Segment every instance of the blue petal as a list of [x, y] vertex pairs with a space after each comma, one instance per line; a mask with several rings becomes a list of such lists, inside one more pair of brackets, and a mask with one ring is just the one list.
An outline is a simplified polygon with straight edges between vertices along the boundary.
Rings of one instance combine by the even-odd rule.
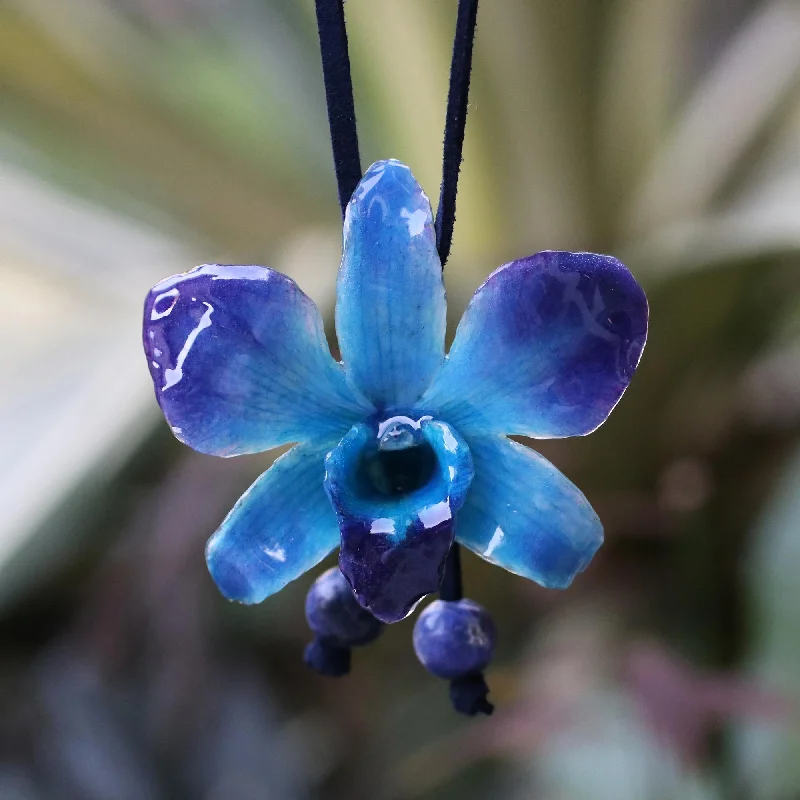
[[[338, 518], [341, 534], [340, 567], [360, 603], [384, 622], [395, 622], [407, 616], [423, 596], [437, 590], [442, 580], [445, 559], [453, 540], [453, 517], [464, 501], [473, 473], [471, 456], [463, 439], [445, 424], [427, 417], [417, 421], [398, 416], [396, 425], [412, 431], [416, 441], [409, 447], [397, 446], [385, 436], [392, 420], [380, 425], [368, 423], [357, 424], [327, 457], [325, 486]], [[381, 450], [380, 442], [389, 443], [389, 450]]]
[[428, 386], [443, 361], [446, 307], [441, 265], [436, 249], [431, 208], [428, 199], [406, 165], [394, 160], [376, 162], [365, 174], [348, 205], [344, 225], [344, 251], [337, 286], [336, 328], [343, 361], [353, 382], [379, 409], [409, 408]]
[[565, 588], [588, 564], [603, 541], [603, 530], [599, 519], [580, 490], [543, 457], [524, 446], [499, 436], [469, 437], [469, 446], [473, 456], [475, 475], [468, 497], [456, 520], [456, 539], [484, 558], [512, 572], [529, 578], [548, 588]]
[[229, 599], [248, 604], [258, 603], [316, 565], [337, 546], [339, 539], [337, 521], [323, 488], [325, 455], [332, 445], [300, 444], [279, 458], [243, 495], [208, 542], [206, 552], [208, 569], [222, 594]]
[[418, 406], [456, 426], [463, 433], [502, 433], [551, 438], [588, 434], [603, 423], [627, 387], [640, 360], [647, 333], [648, 307], [644, 293], [626, 267], [614, 258], [586, 253], [545, 252], [499, 267], [475, 293], [460, 323], [447, 362]]
[[331, 358], [318, 309], [290, 278], [265, 267], [207, 265], [165, 280], [152, 289], [145, 301], [143, 340], [158, 402], [177, 438], [198, 451], [223, 456], [260, 452], [287, 442], [339, 437], [371, 410], [371, 406], [348, 387], [342, 368]]

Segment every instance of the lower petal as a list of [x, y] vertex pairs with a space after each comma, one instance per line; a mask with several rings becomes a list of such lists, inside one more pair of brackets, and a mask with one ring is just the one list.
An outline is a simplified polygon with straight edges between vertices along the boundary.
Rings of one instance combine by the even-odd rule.
[[474, 460], [475, 476], [466, 501], [456, 520], [456, 539], [488, 561], [549, 588], [567, 588], [577, 573], [585, 569], [603, 541], [603, 529], [600, 520], [580, 490], [544, 458], [527, 447], [501, 437], [470, 437], [469, 446]]
[[208, 569], [222, 594], [229, 599], [248, 604], [259, 603], [317, 564], [337, 546], [339, 539], [337, 521], [324, 490], [324, 459], [332, 444], [299, 444], [277, 460], [243, 495], [208, 542], [206, 552]]
[[395, 622], [407, 616], [422, 597], [437, 590], [442, 580], [445, 560], [454, 536], [454, 516], [463, 503], [473, 474], [471, 456], [465, 442], [444, 423], [427, 418], [415, 421], [402, 416], [381, 425], [367, 423], [356, 425], [326, 459], [326, 489], [337, 515], [341, 534], [340, 567], [361, 604], [384, 622]]

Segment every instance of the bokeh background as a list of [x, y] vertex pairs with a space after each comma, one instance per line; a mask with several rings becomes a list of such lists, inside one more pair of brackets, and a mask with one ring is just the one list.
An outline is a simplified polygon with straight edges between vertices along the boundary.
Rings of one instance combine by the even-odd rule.
[[[798, 800], [800, 784], [800, 3], [784, 0], [486, 0], [480, 10], [469, 120], [453, 253], [446, 272], [452, 324], [481, 280], [499, 264], [544, 248], [610, 252], [625, 260], [651, 299], [651, 334], [638, 375], [606, 426], [586, 439], [542, 443], [539, 449], [582, 487], [606, 524], [607, 544], [567, 592], [549, 592], [464, 554], [467, 594], [490, 608], [501, 631], [498, 655], [488, 674], [498, 711], [489, 719], [468, 720], [450, 710], [446, 688], [413, 659], [410, 619], [356, 656], [351, 677], [328, 681], [303, 669], [305, 577], [256, 608], [235, 607], [219, 598], [203, 565], [203, 544], [241, 491], [272, 461], [272, 455], [225, 460], [195, 455], [172, 438], [156, 407], [139, 343], [141, 298], [155, 280], [203, 262], [264, 263], [291, 274], [323, 309], [330, 334], [340, 234], [312, 0], [0, 0], [0, 797], [4, 800], [244, 800], [312, 798], [436, 798], [528, 800]], [[436, 197], [455, 0], [347, 0], [362, 162], [393, 156], [408, 162], [430, 195]]]

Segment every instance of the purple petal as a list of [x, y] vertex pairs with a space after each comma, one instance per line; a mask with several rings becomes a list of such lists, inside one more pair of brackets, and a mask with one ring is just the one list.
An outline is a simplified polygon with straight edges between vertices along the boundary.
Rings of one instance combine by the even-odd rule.
[[640, 360], [647, 334], [648, 308], [644, 292], [625, 266], [612, 257], [587, 253], [545, 252], [502, 266], [476, 291], [460, 323], [447, 362], [417, 406], [450, 422], [463, 433], [501, 433], [553, 438], [587, 434], [597, 428], [607, 417], [627, 387]]
[[289, 442], [338, 437], [372, 409], [347, 386], [342, 368], [331, 358], [318, 309], [290, 278], [266, 267], [206, 265], [165, 280], [152, 289], [145, 301], [143, 340], [158, 402], [177, 438], [200, 452], [224, 456], [258, 452]]

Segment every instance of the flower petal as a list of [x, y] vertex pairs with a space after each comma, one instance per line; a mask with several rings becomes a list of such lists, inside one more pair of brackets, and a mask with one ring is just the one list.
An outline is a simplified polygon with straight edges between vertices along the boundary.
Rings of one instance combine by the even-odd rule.
[[356, 386], [380, 409], [410, 407], [427, 387], [444, 359], [444, 345], [446, 306], [441, 264], [436, 248], [430, 202], [408, 168], [397, 160], [378, 161], [364, 175], [347, 208], [344, 226], [344, 248], [337, 288], [336, 328], [344, 364]]
[[499, 436], [469, 437], [469, 446], [474, 459], [475, 476], [466, 501], [456, 520], [456, 539], [484, 558], [512, 572], [529, 578], [548, 588], [565, 588], [587, 565], [603, 541], [603, 530], [599, 519], [580, 490], [543, 457], [522, 445]]
[[473, 473], [471, 456], [464, 440], [445, 424], [426, 417], [417, 422], [404, 417], [396, 417], [419, 436], [413, 448], [390, 450], [390, 462], [382, 460], [388, 451], [379, 450], [379, 437], [387, 427], [365, 423], [356, 425], [327, 457], [325, 486], [338, 518], [341, 533], [340, 568], [361, 604], [384, 622], [395, 622], [407, 616], [423, 596], [437, 590], [442, 580], [445, 559], [453, 540], [453, 517], [464, 501]]
[[206, 552], [208, 569], [222, 594], [229, 599], [248, 604], [258, 603], [313, 567], [338, 545], [339, 535], [337, 521], [323, 488], [325, 455], [333, 444], [307, 444], [299, 444], [279, 458], [243, 495], [208, 542]]
[[459, 325], [448, 359], [418, 406], [452, 423], [463, 433], [501, 433], [553, 438], [587, 434], [603, 423], [628, 386], [643, 351], [647, 332], [648, 308], [644, 293], [624, 264], [611, 257], [585, 253], [545, 252], [510, 263], [496, 270], [475, 293]]
[[332, 358], [325, 339], [321, 317], [314, 303], [286, 276], [265, 267], [205, 265], [163, 281], [151, 290], [145, 301], [143, 341], [158, 401], [177, 438], [200, 452], [224, 456], [258, 452], [289, 442], [338, 437], [371, 410], [371, 406], [348, 387], [342, 368]]

